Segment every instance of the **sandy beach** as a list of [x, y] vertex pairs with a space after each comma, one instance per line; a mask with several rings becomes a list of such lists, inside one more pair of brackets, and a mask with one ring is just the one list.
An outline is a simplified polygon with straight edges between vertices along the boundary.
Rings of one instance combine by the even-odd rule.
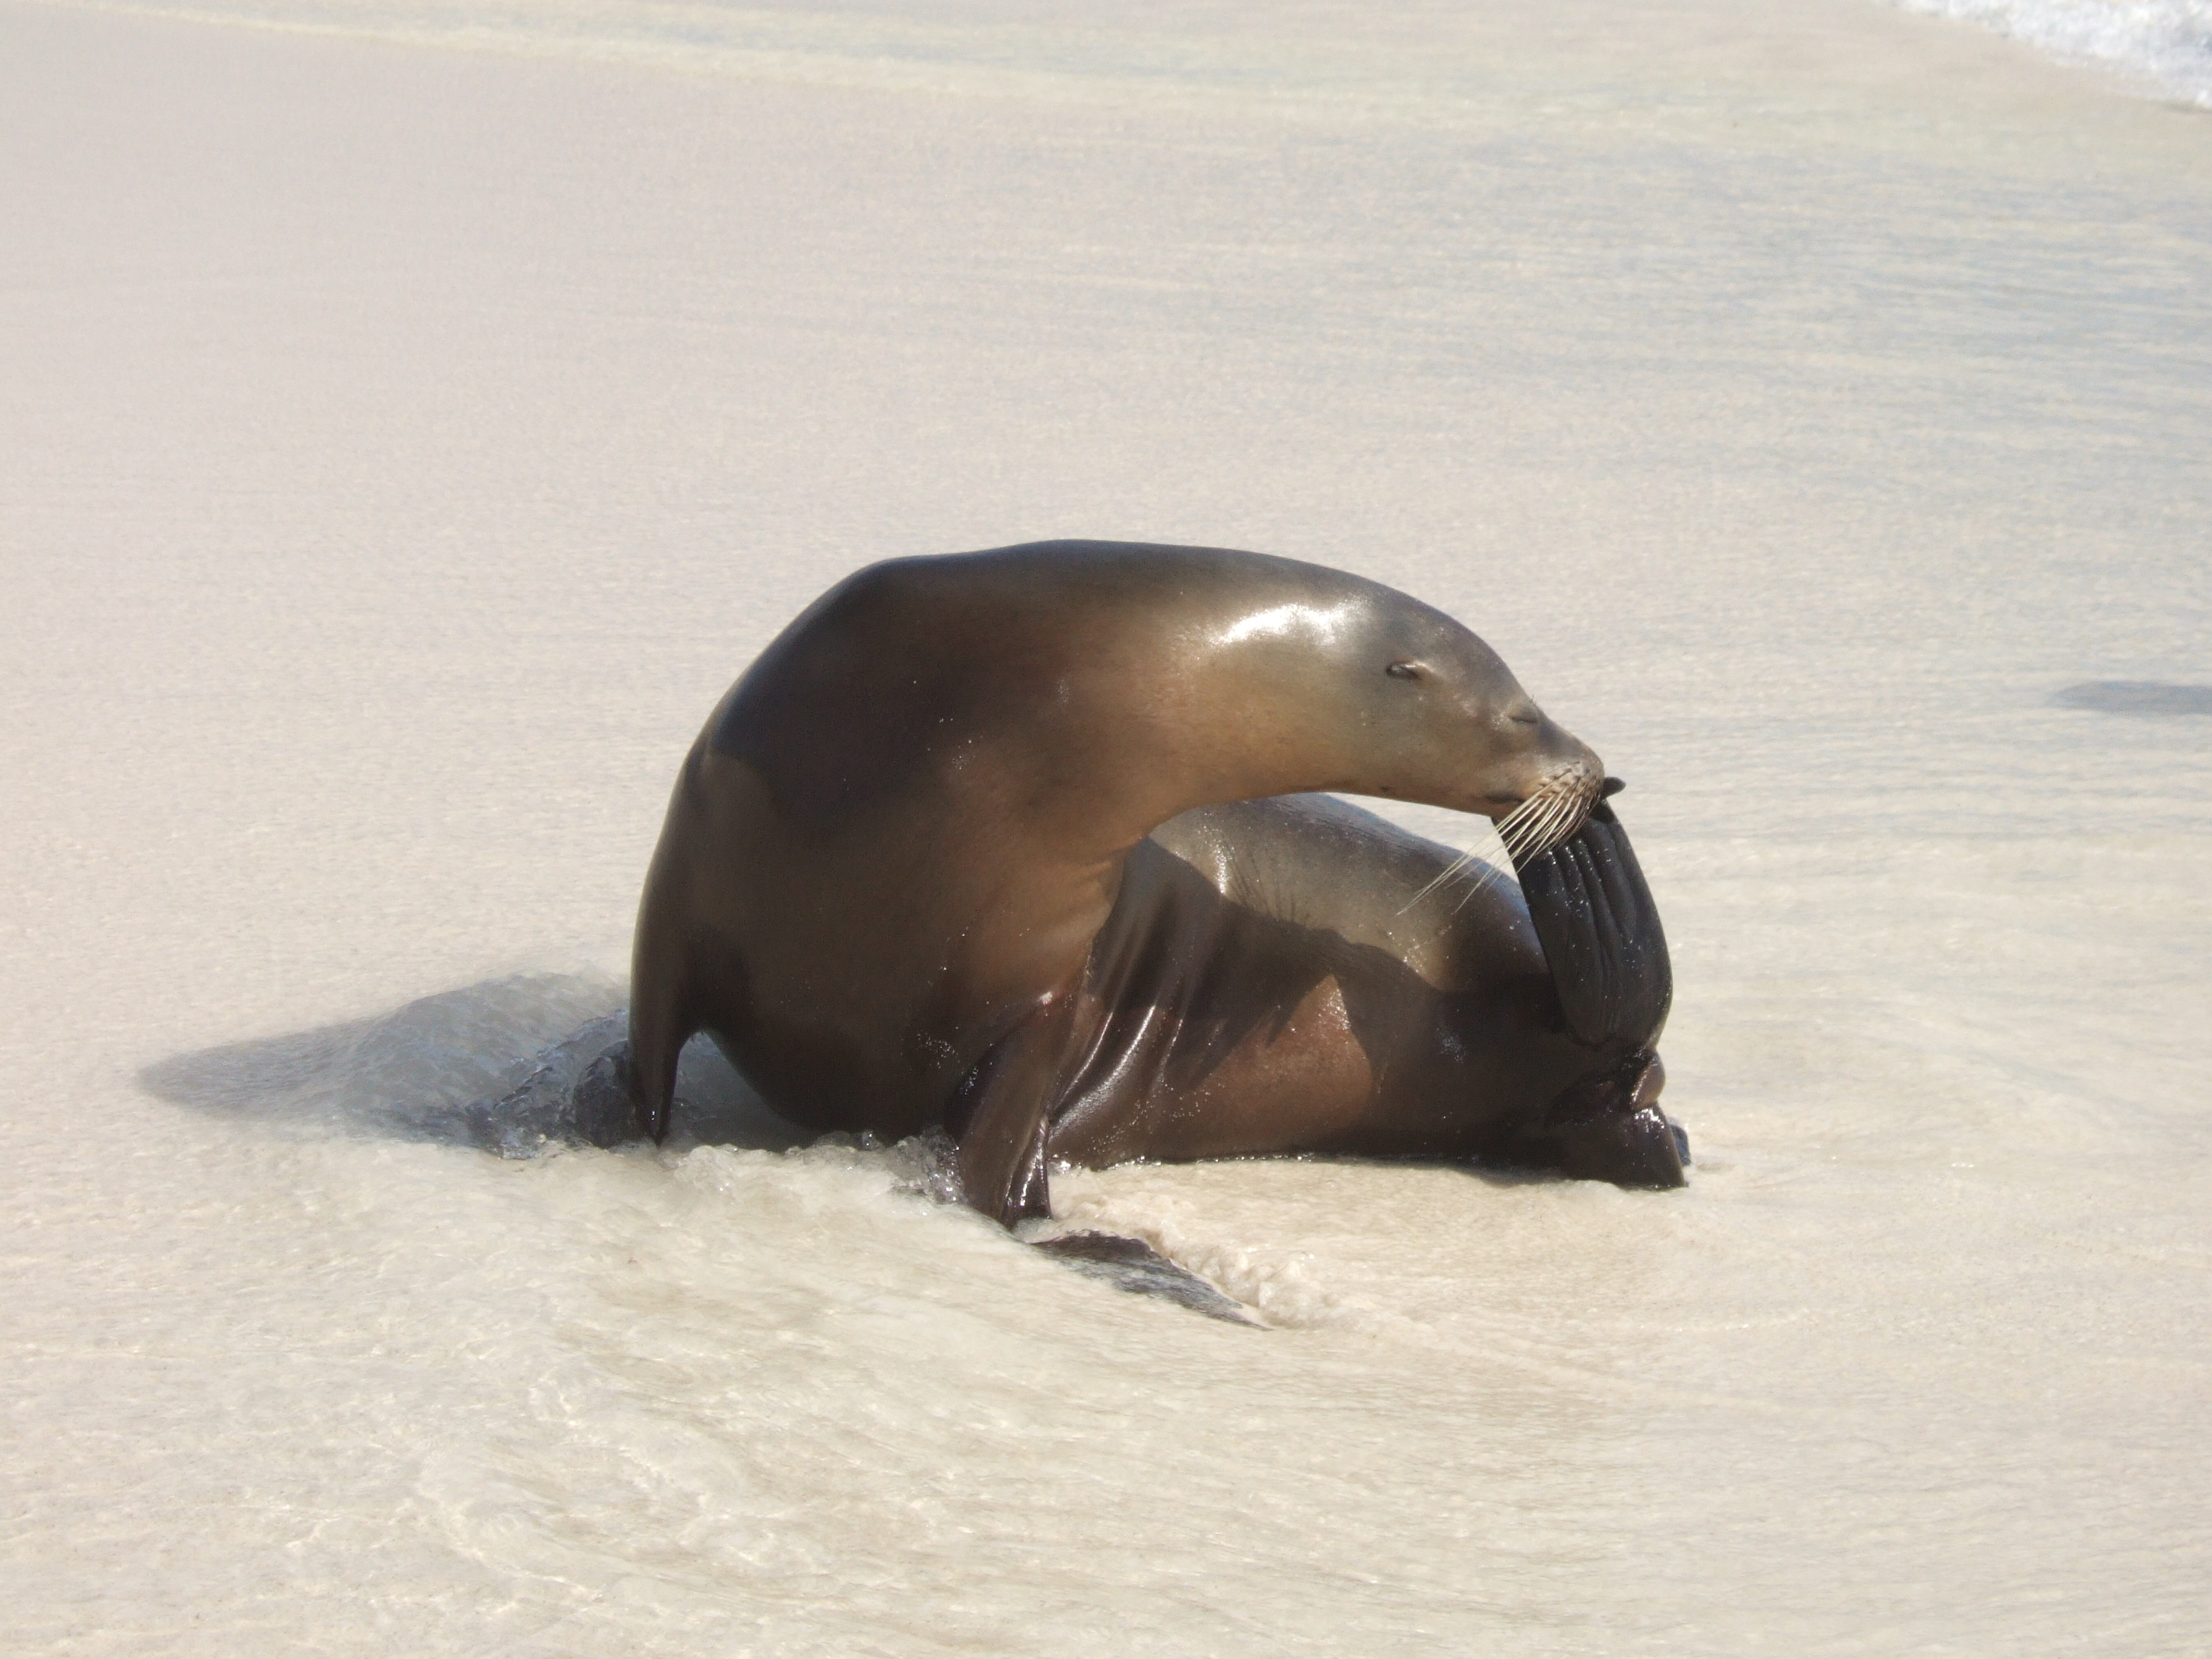
[[[2212, 361], [2212, 116], [2179, 93], [1872, 0], [1595, 0], [1554, 8], [1101, 7], [324, 4], [98, 9], [0, 0], [0, 560], [4, 785], [9, 1456], [0, 1467], [0, 1650], [38, 1654], [2189, 1654], [2212, 1564], [2212, 1145], [2199, 1052], [2212, 1009], [2211, 714]], [[1676, 956], [1668, 1101], [1698, 1148], [1685, 1193], [1323, 1161], [1132, 1168], [1055, 1180], [1060, 1214], [1151, 1240], [1259, 1310], [1271, 1329], [1234, 1330], [1085, 1281], [917, 1189], [908, 1152], [702, 1142], [504, 1161], [408, 1132], [623, 999], [631, 914], [678, 760], [724, 687], [809, 599], [866, 561], [1062, 535], [1249, 546], [1361, 571], [1460, 616], [1614, 769]], [[1482, 826], [1408, 809], [1406, 821], [1462, 845]]]

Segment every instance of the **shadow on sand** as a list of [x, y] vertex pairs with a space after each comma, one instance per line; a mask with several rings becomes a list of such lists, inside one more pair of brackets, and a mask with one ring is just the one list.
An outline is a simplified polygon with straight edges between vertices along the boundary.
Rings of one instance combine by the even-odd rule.
[[2157, 716], [2212, 714], [2212, 686], [2150, 681], [2098, 681], [2074, 684], [2053, 693], [2050, 700], [2056, 706], [2112, 714]]
[[[146, 1066], [139, 1081], [157, 1097], [203, 1111], [259, 1122], [279, 1133], [386, 1137], [475, 1146], [509, 1158], [533, 1158], [551, 1146], [594, 1139], [582, 1115], [611, 1098], [602, 1082], [607, 1052], [626, 1037], [622, 987], [604, 978], [538, 974], [495, 980], [417, 1000], [381, 1016], [316, 1030], [185, 1053]], [[783, 1151], [814, 1139], [761, 1103], [711, 1042], [699, 1040], [684, 1053], [672, 1133], [700, 1142]]]

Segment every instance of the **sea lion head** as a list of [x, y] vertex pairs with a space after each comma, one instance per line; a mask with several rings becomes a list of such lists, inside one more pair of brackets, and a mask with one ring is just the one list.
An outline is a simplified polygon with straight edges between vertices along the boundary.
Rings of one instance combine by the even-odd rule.
[[[1605, 774], [1598, 756], [1540, 710], [1495, 651], [1457, 620], [1400, 592], [1329, 571], [1303, 593], [1266, 595], [1214, 623], [1212, 642], [1250, 693], [1261, 691], [1301, 743], [1325, 754], [1327, 779], [1311, 787], [1424, 803], [1491, 817], [1516, 858], [1547, 850], [1575, 832], [1599, 798]], [[1280, 724], [1255, 720], [1254, 732]]]

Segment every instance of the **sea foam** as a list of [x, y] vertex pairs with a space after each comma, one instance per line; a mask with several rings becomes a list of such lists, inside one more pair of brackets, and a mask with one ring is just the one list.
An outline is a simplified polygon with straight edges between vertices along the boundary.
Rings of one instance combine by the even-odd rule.
[[2212, 107], [2212, 0], [1896, 0], [1907, 9], [1978, 22], [2063, 59], [2103, 64], [2151, 82], [2199, 106]]

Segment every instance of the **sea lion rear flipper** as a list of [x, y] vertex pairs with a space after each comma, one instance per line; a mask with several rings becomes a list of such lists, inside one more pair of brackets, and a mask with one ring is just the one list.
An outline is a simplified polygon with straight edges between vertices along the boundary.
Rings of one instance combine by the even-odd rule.
[[1525, 860], [1519, 878], [1569, 1032], [1585, 1047], [1622, 1054], [1655, 1049], [1672, 1000], [1671, 966], [1660, 918], [1627, 836], [1607, 802], [1601, 800], [1576, 834], [1554, 849]]
[[1671, 964], [1658, 914], [1626, 832], [1606, 800], [1601, 799], [1581, 828], [1558, 848], [1526, 860], [1520, 872], [1524, 895], [1549, 967], [1564, 1024], [1574, 1041], [1594, 1052], [1591, 1070], [1549, 1104], [1531, 1139], [1545, 1160], [1571, 1176], [1639, 1188], [1679, 1188], [1688, 1158], [1686, 1138], [1657, 1105], [1665, 1074], [1655, 1051], [1672, 1000]]
[[1606, 1181], [1625, 1188], [1664, 1189], [1683, 1187], [1688, 1155], [1686, 1135], [1664, 1115], [1657, 1103], [1665, 1073], [1656, 1055], [1644, 1051], [1583, 1079], [1550, 1104], [1535, 1139], [1547, 1163], [1571, 1177]]

